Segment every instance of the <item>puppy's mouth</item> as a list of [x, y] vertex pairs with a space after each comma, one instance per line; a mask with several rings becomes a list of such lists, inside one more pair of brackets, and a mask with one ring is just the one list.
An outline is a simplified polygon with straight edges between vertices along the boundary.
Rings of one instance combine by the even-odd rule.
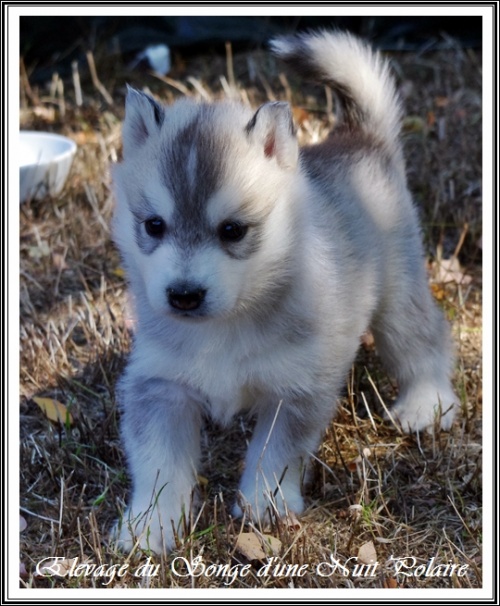
[[207, 319], [212, 316], [207, 312], [202, 310], [188, 311], [184, 311], [174, 310], [170, 307], [168, 310], [168, 315], [177, 319], [191, 321], [202, 321]]

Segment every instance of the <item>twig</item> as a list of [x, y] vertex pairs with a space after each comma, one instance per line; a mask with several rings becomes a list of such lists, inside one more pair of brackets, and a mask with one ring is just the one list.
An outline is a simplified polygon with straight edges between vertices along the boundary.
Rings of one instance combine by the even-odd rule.
[[265, 452], [267, 448], [277, 420], [280, 411], [284, 400], [280, 400], [276, 409], [276, 411], [270, 428], [265, 442], [258, 461], [258, 467], [261, 467], [262, 462]]
[[259, 71], [258, 76], [260, 82], [264, 88], [267, 96], [270, 101], [276, 101], [276, 98], [270, 85], [266, 78]]
[[59, 109], [61, 117], [64, 118], [65, 116], [66, 111], [64, 95], [64, 84], [62, 79], [58, 77], [56, 85], [56, 89], [58, 100]]
[[53, 524], [58, 524], [58, 521], [54, 519], [43, 516], [35, 513], [23, 507], [19, 507], [21, 511], [34, 517], [42, 520], [47, 521]]
[[152, 76], [162, 81], [176, 89], [182, 93], [186, 96], [191, 96], [191, 93], [189, 89], [181, 83], [173, 79], [166, 76], [163, 76], [154, 71], [148, 73]]
[[230, 86], [225, 76], [221, 75], [220, 77], [219, 75], [219, 80], [226, 96], [226, 97], [231, 98], [233, 95], [233, 91]]
[[463, 245], [466, 236], [468, 231], [469, 226], [468, 223], [465, 223], [461, 233], [460, 235], [459, 242], [458, 242], [453, 254], [453, 258], [457, 258], [458, 255]]
[[234, 73], [233, 63], [232, 48], [231, 42], [227, 41], [225, 45], [226, 51], [227, 72], [229, 84], [232, 89], [236, 89], [236, 83]]
[[109, 105], [113, 105], [113, 100], [111, 96], [103, 85], [98, 78], [93, 55], [92, 51], [87, 51], [86, 55], [92, 80], [94, 87], [98, 90]]
[[26, 68], [23, 57], [21, 57], [20, 62], [20, 74], [22, 89], [31, 101], [35, 106], [39, 105], [39, 99], [37, 95], [33, 91], [31, 87], [27, 73]]
[[285, 74], [280, 72], [279, 77], [280, 83], [281, 83], [285, 91], [286, 97], [289, 104], [292, 105], [292, 93], [291, 88]]
[[471, 530], [458, 510], [454, 501], [448, 493], [447, 497], [455, 512], [458, 517], [462, 523], [466, 531], [469, 535], [472, 540], [478, 548], [478, 549], [482, 549], [481, 548], [474, 536], [473, 532]]
[[333, 99], [332, 90], [329, 86], [325, 86], [326, 106], [326, 112], [330, 120], [332, 119], [333, 115]]
[[80, 80], [79, 72], [78, 67], [78, 62], [73, 60], [72, 65], [72, 74], [73, 84], [75, 91], [75, 95], [76, 105], [80, 108], [83, 104], [83, 99]]
[[366, 368], [365, 369], [367, 372], [367, 376], [370, 383], [375, 392], [388, 418], [396, 429], [402, 435], [403, 433], [400, 427], [391, 414], [379, 392], [373, 380], [368, 372]]
[[370, 409], [365, 396], [364, 392], [361, 392], [361, 396], [366, 410], [370, 419], [371, 423], [376, 434], [378, 434], [377, 429], [377, 427], [375, 423]]
[[63, 536], [62, 535], [62, 523], [64, 504], [64, 479], [62, 476], [60, 479], [60, 507], [58, 524], [59, 528], [59, 537]]
[[207, 92], [199, 81], [195, 78], [191, 76], [190, 75], [187, 79], [187, 80], [198, 92], [206, 101], [212, 101], [212, 99], [208, 92]]

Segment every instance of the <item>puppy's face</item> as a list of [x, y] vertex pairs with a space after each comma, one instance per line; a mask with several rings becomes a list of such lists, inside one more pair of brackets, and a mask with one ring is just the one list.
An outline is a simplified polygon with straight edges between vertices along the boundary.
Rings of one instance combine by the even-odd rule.
[[113, 169], [117, 205], [114, 224], [114, 236], [128, 270], [132, 286], [137, 295], [145, 294], [150, 305], [155, 311], [181, 318], [206, 318], [223, 315], [258, 304], [262, 295], [286, 280], [286, 263], [293, 240], [293, 210], [289, 204], [293, 197], [298, 151], [287, 104], [267, 104], [254, 114], [246, 108], [234, 104], [203, 105], [184, 100], [166, 109], [144, 94], [129, 90], [123, 133], [124, 161]]

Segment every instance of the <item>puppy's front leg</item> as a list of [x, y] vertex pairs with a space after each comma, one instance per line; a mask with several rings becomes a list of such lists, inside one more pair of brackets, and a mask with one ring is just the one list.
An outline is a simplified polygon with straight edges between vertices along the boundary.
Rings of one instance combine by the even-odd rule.
[[198, 407], [181, 386], [161, 379], [138, 376], [129, 368], [119, 386], [122, 408], [122, 435], [132, 481], [132, 498], [124, 516], [115, 529], [115, 537], [119, 547], [129, 551], [138, 540], [141, 547], [159, 553], [172, 548], [174, 541], [173, 525], [177, 528], [184, 509], [188, 514], [200, 453], [200, 413]]
[[[323, 420], [313, 406], [303, 402], [299, 404], [282, 401], [279, 405], [268, 403], [260, 410], [255, 430], [247, 453], [245, 470], [240, 483], [240, 501], [242, 506], [247, 508], [254, 520], [263, 520], [267, 509], [277, 509], [282, 516], [287, 510], [299, 513], [303, 512], [304, 505], [301, 489], [302, 480], [310, 454], [316, 449], [324, 427]], [[243, 513], [240, 505], [236, 504], [233, 510], [234, 515], [239, 516]], [[309, 414], [303, 414], [308, 410]]]

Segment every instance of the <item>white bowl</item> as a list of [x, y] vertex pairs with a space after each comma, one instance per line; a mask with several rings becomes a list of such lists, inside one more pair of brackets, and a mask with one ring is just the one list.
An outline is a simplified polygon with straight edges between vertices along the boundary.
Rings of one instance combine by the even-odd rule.
[[48, 194], [52, 196], [58, 195], [62, 190], [70, 170], [77, 147], [73, 141], [63, 136], [50, 133], [34, 131], [20, 131], [20, 202], [30, 199], [40, 199]]

